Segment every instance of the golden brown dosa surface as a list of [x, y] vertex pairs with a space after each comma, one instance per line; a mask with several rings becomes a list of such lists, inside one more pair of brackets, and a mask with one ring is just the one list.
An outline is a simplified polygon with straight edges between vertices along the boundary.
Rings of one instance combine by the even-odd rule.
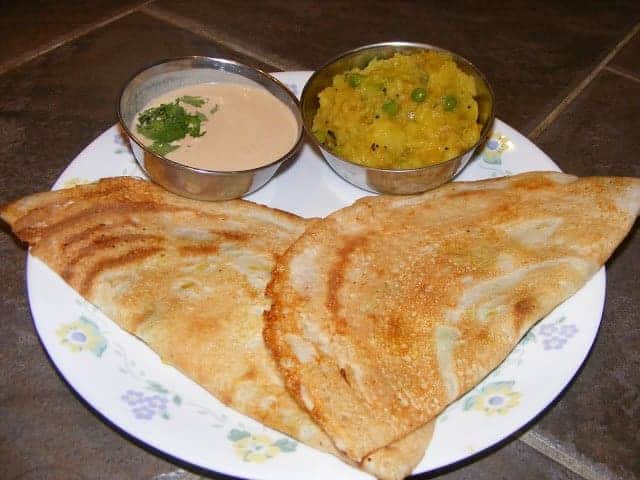
[[[167, 363], [179, 369], [227, 405], [309, 445], [331, 453], [338, 454], [328, 437], [287, 392], [274, 362], [263, 341], [263, 311], [270, 306], [265, 290], [277, 257], [303, 232], [308, 222], [296, 216], [245, 201], [198, 202], [173, 195], [148, 182], [125, 177], [120, 177], [63, 190], [32, 195], [4, 207], [0, 212], [19, 238], [31, 245], [31, 253], [45, 262], [74, 288], [122, 327], [142, 339]], [[422, 457], [432, 434], [429, 426], [413, 433], [401, 441], [375, 452], [362, 468], [383, 479], [399, 479], [409, 474]]]
[[355, 461], [432, 420], [447, 405], [474, 386], [504, 359], [525, 332], [537, 321], [581, 287], [600, 267], [632, 227], [640, 207], [640, 180], [629, 178], [579, 178], [559, 173], [530, 173], [501, 179], [454, 183], [414, 197], [368, 197], [310, 226], [279, 262], [268, 291], [274, 302], [266, 317], [265, 340], [276, 358], [288, 388], [342, 451]]

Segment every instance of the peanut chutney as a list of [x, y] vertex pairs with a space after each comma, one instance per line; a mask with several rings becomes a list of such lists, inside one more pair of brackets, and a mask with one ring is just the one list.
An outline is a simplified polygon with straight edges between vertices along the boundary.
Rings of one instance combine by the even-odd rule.
[[332, 85], [319, 93], [319, 108], [314, 118], [312, 130], [317, 140], [334, 153], [355, 163], [378, 168], [409, 169], [440, 163], [464, 153], [478, 141], [482, 126], [478, 121], [478, 104], [474, 98], [477, 93], [474, 78], [463, 72], [448, 54], [432, 51], [410, 54], [397, 54], [387, 59], [373, 59], [364, 69], [354, 69], [334, 77]]
[[293, 148], [297, 140], [298, 128], [294, 116], [285, 104], [265, 89], [232, 83], [204, 83], [179, 88], [165, 93], [151, 101], [136, 117], [132, 130], [139, 134], [141, 140], [149, 149], [174, 161], [195, 168], [219, 171], [236, 171], [253, 169], [272, 163], [280, 158]]

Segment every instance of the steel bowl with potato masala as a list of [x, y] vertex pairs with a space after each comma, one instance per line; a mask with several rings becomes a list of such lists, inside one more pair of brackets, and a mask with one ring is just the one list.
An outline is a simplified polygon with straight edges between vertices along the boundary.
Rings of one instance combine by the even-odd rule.
[[436, 187], [450, 180], [464, 168], [478, 146], [486, 139], [494, 119], [494, 97], [490, 86], [480, 71], [467, 60], [454, 53], [430, 45], [401, 42], [391, 42], [360, 47], [332, 60], [312, 75], [302, 92], [301, 107], [305, 127], [317, 143], [330, 166], [347, 181], [361, 188], [378, 193], [399, 194], [419, 193]]

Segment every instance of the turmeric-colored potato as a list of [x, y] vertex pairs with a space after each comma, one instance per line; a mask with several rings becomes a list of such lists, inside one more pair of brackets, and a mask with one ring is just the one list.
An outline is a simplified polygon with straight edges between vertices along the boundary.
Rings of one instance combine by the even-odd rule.
[[334, 77], [332, 86], [325, 88], [319, 95], [320, 105], [313, 122], [313, 135], [329, 150], [351, 161], [372, 167], [401, 169], [421, 167], [442, 162], [462, 154], [479, 140], [481, 126], [478, 122], [478, 106], [475, 100], [476, 88], [473, 78], [461, 71], [448, 54], [432, 51], [411, 54], [398, 54], [388, 59], [374, 59], [363, 69], [355, 69]]

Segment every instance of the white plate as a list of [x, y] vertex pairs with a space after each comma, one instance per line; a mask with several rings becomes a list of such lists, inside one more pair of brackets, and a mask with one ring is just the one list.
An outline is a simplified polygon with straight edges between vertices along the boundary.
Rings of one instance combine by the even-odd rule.
[[[33, 257], [29, 257], [27, 268], [29, 298], [36, 328], [52, 360], [70, 385], [92, 406], [113, 423], [136, 438], [174, 457], [206, 469], [251, 479], [366, 479], [370, 477], [332, 457], [302, 445], [224, 406], [200, 387], [172, 368], [161, 363], [158, 357], [140, 341], [126, 333], [80, 297], [46, 266]], [[573, 377], [589, 351], [598, 329], [604, 301], [605, 276], [603, 268], [588, 284], [534, 327], [506, 360], [478, 386], [443, 412], [438, 419], [432, 443], [416, 472], [428, 471], [456, 462], [491, 446], [518, 430], [551, 403]], [[262, 189], [248, 199], [305, 216], [324, 216], [367, 194], [345, 182], [333, 172], [310, 145], [305, 145], [299, 157]], [[558, 170], [557, 166], [541, 151], [524, 137], [501, 121], [496, 120], [492, 138], [458, 178], [466, 180], [498, 176], [532, 170]], [[55, 184], [55, 188], [108, 176], [129, 175], [143, 176], [115, 125], [102, 134], [74, 159]], [[311, 72], [289, 72], [276, 75], [298, 95]]]

